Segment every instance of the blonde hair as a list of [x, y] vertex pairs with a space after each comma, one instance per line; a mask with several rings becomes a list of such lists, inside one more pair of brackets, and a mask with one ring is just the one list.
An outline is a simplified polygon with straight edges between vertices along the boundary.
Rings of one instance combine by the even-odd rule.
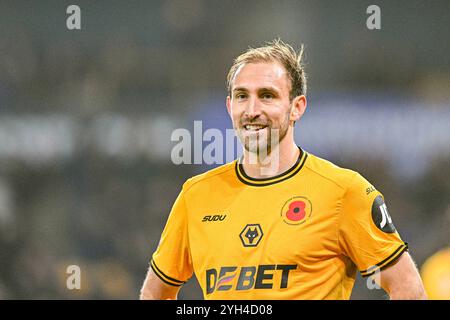
[[262, 47], [254, 48], [250, 48], [245, 52], [238, 56], [231, 67], [227, 76], [227, 84], [228, 94], [231, 95], [232, 82], [238, 68], [247, 63], [268, 62], [279, 61], [285, 68], [291, 81], [290, 100], [301, 95], [306, 95], [306, 76], [302, 60], [304, 49], [303, 44], [298, 53], [288, 44], [284, 43], [281, 39], [275, 39]]

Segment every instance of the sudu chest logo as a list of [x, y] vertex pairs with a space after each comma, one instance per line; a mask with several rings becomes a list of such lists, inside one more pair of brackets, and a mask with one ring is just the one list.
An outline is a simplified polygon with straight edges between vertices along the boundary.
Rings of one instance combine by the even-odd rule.
[[207, 215], [203, 217], [202, 222], [222, 221], [225, 220], [225, 219], [227, 215], [225, 214], [220, 214], [218, 215]]

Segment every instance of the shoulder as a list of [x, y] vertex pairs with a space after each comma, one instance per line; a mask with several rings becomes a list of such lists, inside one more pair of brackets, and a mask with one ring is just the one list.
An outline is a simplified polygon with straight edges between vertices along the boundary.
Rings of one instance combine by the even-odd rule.
[[341, 167], [329, 161], [314, 155], [308, 152], [308, 160], [305, 164], [305, 166], [311, 173], [319, 178], [326, 180], [344, 191], [356, 185], [364, 185], [371, 184], [356, 171], [346, 168]]
[[[366, 214], [363, 212], [369, 212], [374, 203], [381, 204], [384, 199], [380, 191], [375, 188], [372, 184], [356, 171], [340, 167], [329, 161], [320, 158], [316, 156], [311, 156], [308, 167], [311, 171], [334, 184], [339, 189], [338, 194], [340, 194], [341, 200], [341, 206], [345, 206], [347, 208], [346, 215]], [[380, 195], [382, 197], [377, 200]]]
[[190, 178], [183, 184], [183, 189], [185, 193], [197, 187], [207, 186], [207, 187], [211, 186], [215, 184], [220, 180], [224, 180], [228, 179], [234, 175], [235, 166], [236, 160], [231, 162], [230, 162]]

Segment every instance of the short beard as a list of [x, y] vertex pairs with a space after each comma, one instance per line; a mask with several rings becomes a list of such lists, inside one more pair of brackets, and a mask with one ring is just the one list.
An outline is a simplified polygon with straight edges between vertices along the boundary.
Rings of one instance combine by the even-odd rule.
[[271, 123], [268, 123], [267, 130], [267, 136], [261, 136], [260, 134], [254, 135], [254, 139], [249, 137], [244, 138], [242, 131], [238, 131], [238, 135], [241, 142], [245, 150], [257, 156], [258, 158], [268, 156], [271, 154], [273, 148], [279, 145], [282, 140], [284, 139], [287, 134], [289, 128], [290, 114], [291, 113], [287, 113], [285, 118], [279, 129], [275, 129], [271, 128]]

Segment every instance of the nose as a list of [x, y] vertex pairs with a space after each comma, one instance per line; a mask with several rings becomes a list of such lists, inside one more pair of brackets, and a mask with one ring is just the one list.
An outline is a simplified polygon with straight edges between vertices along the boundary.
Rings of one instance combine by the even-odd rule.
[[255, 97], [251, 97], [250, 99], [249, 97], [248, 103], [245, 110], [245, 117], [249, 119], [253, 119], [259, 116], [261, 112], [257, 99]]

